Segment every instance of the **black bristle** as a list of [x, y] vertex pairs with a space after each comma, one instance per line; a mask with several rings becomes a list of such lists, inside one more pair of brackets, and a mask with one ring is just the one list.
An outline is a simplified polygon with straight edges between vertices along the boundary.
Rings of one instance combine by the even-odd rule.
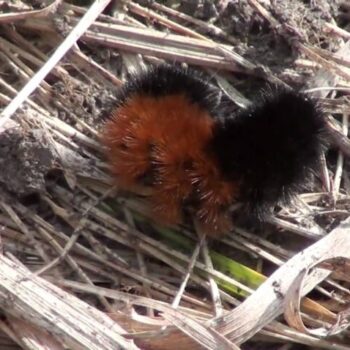
[[202, 74], [196, 70], [175, 65], [160, 65], [151, 67], [139, 75], [131, 77], [123, 87], [120, 92], [118, 98], [118, 105], [123, 105], [127, 99], [135, 95], [140, 95], [160, 98], [164, 96], [175, 94], [184, 94], [188, 97], [190, 101], [199, 105], [213, 117], [221, 117], [224, 112], [224, 106], [228, 103], [228, 98], [220, 89], [209, 83], [207, 78]]
[[220, 166], [226, 177], [241, 182], [241, 200], [246, 203], [250, 210], [261, 217], [268, 213], [275, 204], [282, 203], [288, 203], [295, 193], [301, 190], [308, 183], [312, 169], [316, 166], [324, 143], [323, 134], [325, 127], [325, 120], [315, 101], [299, 93], [285, 90], [279, 91], [272, 87], [263, 92], [261, 98], [248, 109], [217, 124], [215, 130], [211, 148], [218, 160]]

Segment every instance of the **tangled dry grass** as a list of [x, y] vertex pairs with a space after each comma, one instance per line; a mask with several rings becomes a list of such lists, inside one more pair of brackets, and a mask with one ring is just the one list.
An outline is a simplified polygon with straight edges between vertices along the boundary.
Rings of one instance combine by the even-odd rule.
[[[299, 344], [316, 349], [350, 350], [349, 321], [349, 261], [350, 249], [349, 226], [349, 178], [347, 158], [350, 154], [350, 143], [347, 137], [349, 108], [350, 56], [348, 24], [350, 7], [335, 1], [200, 1], [192, 3], [187, 1], [145, 2], [96, 0], [81, 7], [70, 1], [47, 1], [0, 1], [0, 102], [3, 108], [0, 118], [0, 213], [2, 253], [0, 260], [1, 349], [212, 349], [299, 349]], [[332, 142], [331, 151], [325, 154], [313, 187], [289, 208], [279, 208], [268, 224], [256, 226], [241, 215], [238, 208], [232, 208], [237, 220], [234, 229], [219, 241], [209, 242], [189, 226], [165, 228], [157, 226], [152, 220], [140, 195], [122, 193], [112, 186], [98, 138], [101, 117], [109, 113], [115, 99], [115, 92], [127, 75], [149, 64], [157, 64], [164, 61], [193, 65], [204, 71], [241, 108], [245, 108], [256, 90], [266, 82], [306, 89], [318, 98], [327, 115]]]

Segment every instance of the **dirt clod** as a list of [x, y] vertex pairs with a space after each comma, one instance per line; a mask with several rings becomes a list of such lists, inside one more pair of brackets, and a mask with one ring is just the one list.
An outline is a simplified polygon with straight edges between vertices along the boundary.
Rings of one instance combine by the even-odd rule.
[[45, 176], [49, 170], [54, 167], [55, 157], [46, 140], [43, 130], [36, 129], [26, 132], [21, 127], [13, 127], [0, 134], [0, 183], [8, 190], [20, 196], [28, 195], [37, 192], [43, 191], [45, 187]]

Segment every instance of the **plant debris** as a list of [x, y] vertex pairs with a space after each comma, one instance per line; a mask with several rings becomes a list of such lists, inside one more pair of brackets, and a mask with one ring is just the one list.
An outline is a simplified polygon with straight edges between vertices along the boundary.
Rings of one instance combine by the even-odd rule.
[[[338, 0], [302, 1], [249, 0], [245, 1], [110, 1], [64, 0], [30, 1], [0, 1], [0, 193], [0, 235], [1, 239], [0, 274], [0, 349], [7, 349], [173, 349], [231, 348], [252, 349], [319, 349], [350, 350], [349, 315], [350, 290], [349, 271], [350, 240], [348, 234], [350, 199], [348, 122], [350, 82], [350, 5]], [[176, 62], [199, 69], [237, 105], [237, 109], [246, 108], [259, 89], [267, 84], [305, 90], [317, 99], [327, 115], [330, 149], [320, 158], [320, 168], [311, 187], [289, 207], [278, 207], [267, 224], [256, 224], [238, 207], [232, 207], [235, 228], [220, 240], [210, 242], [190, 225], [164, 228], [154, 224], [143, 199], [144, 192], [123, 193], [111, 182], [99, 137], [100, 126], [113, 107], [118, 89], [128, 76], [150, 65]]]

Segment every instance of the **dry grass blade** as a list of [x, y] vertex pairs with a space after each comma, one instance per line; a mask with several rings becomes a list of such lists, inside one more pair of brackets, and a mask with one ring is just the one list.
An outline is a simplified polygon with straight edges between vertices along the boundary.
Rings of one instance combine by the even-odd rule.
[[74, 28], [64, 40], [49, 59], [31, 79], [27, 83], [18, 94], [2, 112], [0, 116], [0, 128], [10, 119], [13, 114], [30, 95], [38, 86], [47, 75], [57, 64], [67, 52], [76, 42], [80, 37], [103, 10], [111, 0], [96, 0], [78, 24]]
[[[35, 324], [53, 334], [70, 346], [75, 349], [88, 349], [95, 350], [124, 348], [131, 349], [137, 349], [132, 342], [127, 340], [120, 335], [121, 329], [118, 325], [102, 313], [92, 308], [84, 302], [52, 285], [48, 282], [32, 274], [24, 267], [13, 262], [4, 256], [0, 256], [0, 303], [12, 316], [23, 318]], [[96, 332], [100, 335], [96, 338]]]
[[[249, 298], [234, 310], [222, 317], [215, 320], [219, 332], [227, 335], [233, 342], [240, 343], [249, 338], [271, 321], [277, 316], [283, 313], [287, 300], [288, 294], [299, 276], [304, 277], [305, 271], [313, 267], [319, 262], [327, 259], [342, 258], [350, 258], [350, 243], [348, 231], [350, 227], [350, 219], [347, 219], [330, 233], [325, 237], [303, 251], [296, 255], [274, 273]], [[312, 271], [309, 275], [305, 277], [305, 283], [300, 292], [301, 295], [305, 295], [330, 274], [330, 271], [324, 270], [317, 268]]]
[[345, 39], [349, 40], [350, 38], [350, 33], [347, 31], [343, 29], [342, 29], [335, 25], [331, 23], [327, 23], [325, 27], [325, 31], [328, 32], [335, 33], [340, 36], [344, 38]]
[[199, 323], [187, 316], [186, 317], [182, 316], [179, 312], [174, 311], [168, 312], [163, 313], [163, 317], [172, 323], [190, 337], [205, 348], [209, 350], [215, 349], [230, 350], [239, 350], [239, 348], [219, 333], [214, 330], [210, 328], [199, 324]]
[[221, 29], [218, 27], [214, 25], [201, 20], [196, 19], [193, 17], [180, 12], [173, 9], [165, 6], [156, 2], [154, 2], [153, 4], [152, 2], [152, 7], [163, 12], [173, 16], [177, 18], [182, 19], [189, 22], [194, 24], [198, 27], [202, 29], [203, 31], [208, 32], [214, 35], [222, 38], [227, 40], [233, 44], [237, 42], [234, 37], [231, 36], [226, 33]]
[[349, 314], [349, 309], [339, 313], [337, 321], [330, 327], [322, 327], [311, 330], [305, 327], [300, 310], [300, 301], [302, 296], [303, 282], [306, 277], [311, 271], [315, 267], [325, 260], [329, 262], [333, 260], [335, 264], [334, 268], [337, 269], [336, 266], [343, 265], [344, 261], [343, 257], [350, 261], [350, 256], [339, 250], [334, 249], [334, 247], [331, 247], [331, 252], [329, 256], [323, 257], [317, 261], [315, 261], [313, 265], [308, 266], [304, 269], [300, 270], [299, 273], [290, 284], [290, 287], [285, 298], [285, 309], [284, 314], [288, 324], [299, 331], [320, 337], [324, 337], [337, 334], [347, 329], [350, 325], [348, 318]]
[[40, 10], [36, 10], [13, 13], [5, 14], [0, 14], [0, 23], [4, 24], [5, 23], [13, 23], [17, 21], [21, 21], [27, 19], [27, 18], [40, 17], [44, 17], [56, 11], [57, 7], [61, 4], [63, 0], [54, 0], [50, 5]]
[[[221, 67], [228, 70], [240, 72], [247, 72], [254, 75], [255, 65], [250, 62], [246, 59], [233, 51], [232, 46], [219, 44], [212, 41], [172, 34], [164, 34], [163, 32], [142, 28], [138, 28], [124, 25], [108, 24], [97, 22], [89, 30], [84, 33], [83, 39], [89, 42], [97, 44], [106, 45], [112, 48], [117, 48], [138, 53], [142, 53], [164, 58], [176, 58], [180, 61], [216, 68]], [[20, 24], [25, 28], [43, 31], [55, 32], [49, 20], [41, 19], [39, 20], [26, 21]], [[76, 24], [76, 18], [71, 21]]]
[[7, 325], [4, 321], [0, 327], [11, 337], [12, 334], [16, 334], [16, 338], [18, 339], [18, 345], [23, 346], [24, 349], [33, 350], [64, 350], [64, 346], [59, 342], [50, 334], [42, 329], [35, 327], [31, 324], [22, 320], [15, 318], [11, 316], [7, 316]]
[[191, 338], [191, 339], [200, 344], [207, 349], [233, 349], [240, 349], [213, 329], [201, 324], [196, 320], [182, 310], [176, 310], [166, 304], [147, 298], [135, 296], [133, 297], [126, 294], [115, 291], [110, 291], [104, 288], [94, 287], [87, 285], [85, 285], [71, 281], [62, 281], [61, 283], [66, 286], [83, 291], [95, 293], [99, 295], [129, 302], [135, 305], [142, 305], [148, 307], [150, 307], [162, 312], [162, 316], [171, 323], [180, 329]]
[[201, 248], [203, 245], [205, 240], [205, 236], [204, 235], [200, 237], [200, 241], [199, 242], [196, 246], [193, 252], [183, 280], [174, 299], [172, 303], [172, 307], [176, 309], [180, 303], [181, 299], [193, 270], [193, 268], [199, 255]]

